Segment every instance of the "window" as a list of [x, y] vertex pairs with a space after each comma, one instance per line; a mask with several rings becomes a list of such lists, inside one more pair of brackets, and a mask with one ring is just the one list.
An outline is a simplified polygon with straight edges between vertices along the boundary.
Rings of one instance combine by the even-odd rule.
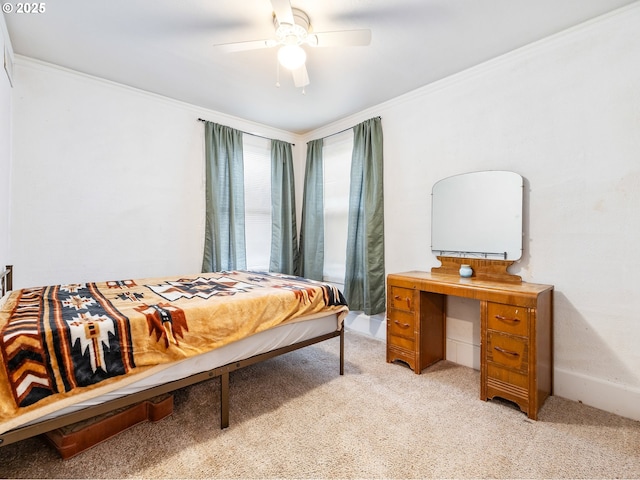
[[245, 195], [245, 228], [247, 269], [256, 270], [268, 271], [270, 262], [271, 238], [271, 228], [272, 224], [271, 215], [271, 143], [268, 139], [243, 134], [244, 181]]
[[346, 260], [346, 251], [348, 227], [348, 217], [351, 161], [353, 146], [353, 130], [347, 131], [324, 139], [323, 152], [324, 195], [325, 256], [323, 276], [325, 281], [340, 284], [344, 284]]

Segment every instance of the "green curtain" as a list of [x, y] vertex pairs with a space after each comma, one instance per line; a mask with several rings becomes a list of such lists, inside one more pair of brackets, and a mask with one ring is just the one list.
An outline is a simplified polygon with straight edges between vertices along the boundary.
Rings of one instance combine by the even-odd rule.
[[270, 271], [283, 273], [291, 275], [299, 275], [299, 255], [297, 237], [294, 176], [291, 144], [277, 140], [271, 140], [271, 185], [272, 207], [272, 229], [270, 263]]
[[346, 260], [345, 285], [344, 293], [351, 310], [362, 311], [366, 314], [371, 315], [383, 312], [385, 308], [384, 232], [383, 159], [383, 138], [380, 118], [374, 118], [355, 126], [350, 185], [349, 214]]
[[202, 271], [207, 272], [240, 269], [246, 269], [244, 206], [243, 149], [242, 132], [231, 128], [210, 122], [205, 122], [206, 199], [206, 213], [205, 244]]
[[307, 142], [307, 153], [304, 184], [302, 215], [302, 222], [300, 234], [300, 255], [301, 261], [300, 276], [316, 280], [323, 280], [324, 254], [324, 225], [323, 152], [323, 138]]

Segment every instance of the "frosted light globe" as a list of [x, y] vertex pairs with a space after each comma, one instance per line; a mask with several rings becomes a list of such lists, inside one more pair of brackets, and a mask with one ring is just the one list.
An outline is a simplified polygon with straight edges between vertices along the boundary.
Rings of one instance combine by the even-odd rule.
[[301, 67], [305, 63], [306, 59], [306, 53], [303, 48], [298, 45], [285, 45], [279, 49], [278, 54], [278, 59], [281, 65], [285, 68], [291, 70], [295, 70]]

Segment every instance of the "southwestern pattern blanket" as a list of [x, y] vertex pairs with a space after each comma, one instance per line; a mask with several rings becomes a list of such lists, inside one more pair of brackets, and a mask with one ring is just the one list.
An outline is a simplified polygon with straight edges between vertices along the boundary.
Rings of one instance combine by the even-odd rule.
[[13, 292], [0, 311], [0, 351], [3, 359], [0, 368], [0, 433], [12, 427], [10, 420], [23, 413], [81, 393], [85, 394], [115, 383], [124, 376], [135, 374], [156, 366], [194, 356], [297, 318], [335, 312], [341, 320], [349, 309], [340, 291], [331, 285], [296, 277], [272, 273], [230, 271], [173, 278], [129, 280], [30, 288]]

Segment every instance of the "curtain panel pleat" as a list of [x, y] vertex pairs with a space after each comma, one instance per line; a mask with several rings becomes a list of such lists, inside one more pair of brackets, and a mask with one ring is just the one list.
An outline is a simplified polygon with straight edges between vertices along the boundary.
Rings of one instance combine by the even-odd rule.
[[276, 140], [271, 140], [271, 185], [272, 207], [272, 229], [270, 263], [270, 271], [293, 275], [299, 275], [299, 252], [298, 248], [295, 201], [295, 185], [291, 143]]
[[316, 280], [323, 280], [324, 257], [324, 217], [323, 156], [323, 139], [319, 139], [308, 142], [305, 172], [300, 239], [300, 261], [301, 265], [300, 274], [304, 277]]
[[245, 240], [243, 154], [242, 132], [231, 128], [210, 122], [205, 122], [206, 201], [205, 242], [202, 271], [207, 272], [240, 269], [246, 269], [246, 251]]
[[354, 127], [354, 141], [351, 170], [346, 264], [344, 293], [351, 310], [363, 311], [370, 316], [385, 311], [384, 229], [383, 160], [383, 137], [380, 117], [366, 121]]

